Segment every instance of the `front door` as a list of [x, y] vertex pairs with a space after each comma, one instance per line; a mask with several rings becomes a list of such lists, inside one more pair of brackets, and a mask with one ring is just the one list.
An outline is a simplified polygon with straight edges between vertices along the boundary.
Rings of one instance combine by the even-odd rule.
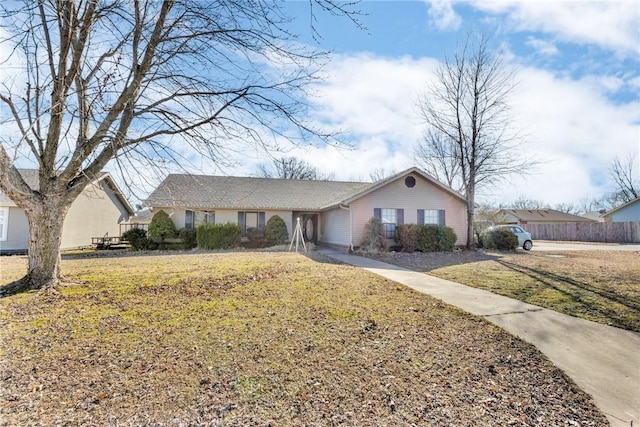
[[317, 243], [317, 230], [318, 214], [303, 214], [303, 234], [306, 241], [309, 241], [315, 244]]
[[313, 213], [293, 212], [293, 226], [295, 230], [297, 218], [300, 218], [300, 223], [303, 237], [305, 241], [310, 242], [317, 243], [318, 233], [318, 214]]

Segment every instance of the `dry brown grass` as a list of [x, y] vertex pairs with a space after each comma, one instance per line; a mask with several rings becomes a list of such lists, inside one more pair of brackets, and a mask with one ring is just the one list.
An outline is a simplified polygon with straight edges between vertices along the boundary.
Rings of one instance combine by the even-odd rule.
[[622, 328], [640, 332], [640, 253], [627, 251], [608, 251], [526, 252], [465, 252], [456, 253], [418, 253], [410, 254], [396, 253], [380, 254], [377, 259], [418, 271], [422, 271], [439, 277], [504, 295], [570, 315]]
[[[66, 276], [84, 284], [66, 287], [57, 294], [26, 293], [1, 299], [0, 416], [1, 425], [356, 425], [360, 426], [401, 425], [606, 425], [606, 421], [584, 394], [535, 349], [484, 321], [414, 291], [352, 267], [316, 261], [294, 254], [239, 253], [68, 259], [62, 262]], [[25, 267], [23, 258], [0, 259], [4, 282], [18, 277]]]

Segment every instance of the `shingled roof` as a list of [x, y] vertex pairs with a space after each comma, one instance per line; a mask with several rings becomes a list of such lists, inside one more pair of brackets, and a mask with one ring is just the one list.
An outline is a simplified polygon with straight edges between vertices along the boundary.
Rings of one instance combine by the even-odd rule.
[[185, 207], [206, 209], [211, 208], [291, 210], [322, 210], [338, 204], [342, 201], [362, 192], [375, 185], [375, 183], [279, 179], [265, 178], [170, 174], [145, 201], [145, 206], [156, 207]]
[[537, 209], [533, 210], [515, 209], [504, 209], [499, 212], [513, 215], [521, 221], [554, 222], [594, 222], [594, 220], [580, 216], [575, 215], [551, 209]]
[[[129, 202], [119, 190], [117, 185], [109, 173], [102, 171], [96, 181], [106, 180], [111, 188], [112, 192], [117, 197], [128, 212], [133, 215], [134, 211]], [[39, 185], [39, 170], [35, 169], [18, 169], [18, 171], [28, 186], [32, 189], [37, 189]], [[0, 191], [0, 206], [16, 206], [15, 204], [7, 195]]]

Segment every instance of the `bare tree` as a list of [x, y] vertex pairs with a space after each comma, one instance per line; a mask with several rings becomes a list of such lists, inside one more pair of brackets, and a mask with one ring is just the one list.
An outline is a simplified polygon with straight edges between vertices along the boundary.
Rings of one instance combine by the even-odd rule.
[[559, 203], [554, 206], [554, 209], [558, 211], [567, 213], [575, 215], [578, 215], [582, 213], [586, 213], [587, 212], [582, 212], [581, 208], [576, 204], [569, 202], [562, 202], [564, 203]]
[[[266, 136], [290, 135], [291, 124], [298, 129], [296, 138], [320, 137], [329, 141], [330, 135], [312, 127], [303, 120], [305, 104], [300, 101], [325, 57], [291, 42], [294, 36], [287, 30], [288, 18], [279, 3], [258, 1], [201, 1], [179, 0], [145, 1], [94, 0], [76, 1], [25, 0], [0, 4], [0, 43], [8, 56], [2, 59], [4, 81], [0, 82], [0, 122], [4, 123], [0, 151], [0, 189], [25, 212], [29, 225], [27, 276], [4, 289], [4, 293], [31, 288], [51, 288], [62, 280], [59, 251], [63, 221], [72, 202], [109, 163], [123, 171], [157, 167], [160, 163], [185, 161], [193, 152], [216, 161], [224, 160], [228, 144], [241, 151], [250, 143], [269, 148]], [[316, 0], [309, 3], [316, 9], [355, 20], [358, 12], [351, 10], [353, 3], [340, 3], [333, 0]], [[38, 188], [29, 188], [15, 164], [34, 164], [39, 172]]]
[[461, 179], [460, 158], [456, 151], [458, 147], [450, 142], [443, 134], [432, 129], [428, 129], [421, 143], [417, 145], [414, 151], [414, 157], [418, 166], [438, 180], [446, 184], [451, 188], [459, 192], [464, 192], [464, 186]]
[[384, 168], [383, 167], [379, 168], [376, 168], [370, 172], [369, 177], [370, 181], [373, 182], [377, 182], [385, 179], [395, 174], [395, 171], [391, 170], [392, 171], [388, 171]]
[[541, 201], [533, 199], [528, 199], [521, 196], [508, 206], [512, 209], [525, 210], [535, 210], [548, 208], [548, 205]]
[[292, 179], [301, 180], [327, 180], [331, 179], [331, 175], [323, 174], [315, 167], [303, 160], [293, 157], [282, 157], [273, 159], [273, 164], [271, 165], [264, 163], [258, 164], [258, 172], [261, 177], [270, 178]]
[[436, 82], [429, 85], [425, 95], [418, 105], [421, 115], [427, 126], [426, 136], [416, 151], [416, 160], [438, 178], [463, 191], [466, 197], [468, 230], [467, 235], [467, 247], [473, 248], [475, 195], [478, 188], [493, 183], [513, 173], [522, 173], [529, 165], [517, 149], [521, 142], [517, 133], [513, 132], [510, 124], [508, 102], [515, 85], [514, 75], [503, 63], [500, 57], [490, 50], [487, 38], [483, 37], [476, 41], [469, 36], [461, 50], [456, 53], [453, 60], [447, 59], [436, 69]]
[[631, 153], [622, 159], [616, 157], [613, 162], [609, 170], [609, 174], [615, 185], [615, 189], [608, 201], [614, 206], [620, 205], [628, 202], [640, 197], [640, 173], [635, 154]]

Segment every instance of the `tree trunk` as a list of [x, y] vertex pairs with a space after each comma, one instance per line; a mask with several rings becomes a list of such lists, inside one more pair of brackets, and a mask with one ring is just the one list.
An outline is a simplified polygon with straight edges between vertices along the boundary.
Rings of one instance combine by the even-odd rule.
[[468, 187], [466, 196], [467, 212], [467, 249], [471, 250], [475, 248], [474, 239], [474, 226], [475, 204], [475, 189]]
[[28, 259], [28, 274], [20, 280], [22, 289], [51, 289], [58, 285], [62, 278], [60, 266], [61, 262], [60, 251], [63, 223], [70, 204], [64, 202], [61, 197], [48, 197], [47, 199], [38, 201], [24, 210], [29, 224]]

